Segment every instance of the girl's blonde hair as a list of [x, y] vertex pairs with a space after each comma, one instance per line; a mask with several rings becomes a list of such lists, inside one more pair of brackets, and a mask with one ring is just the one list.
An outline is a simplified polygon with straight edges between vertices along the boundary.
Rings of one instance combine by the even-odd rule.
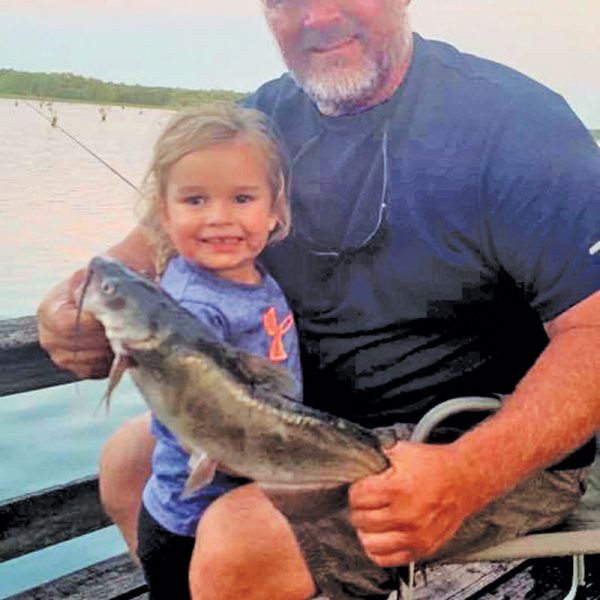
[[268, 243], [273, 243], [286, 237], [290, 228], [290, 210], [288, 198], [287, 165], [283, 149], [266, 116], [259, 111], [227, 103], [215, 103], [181, 111], [172, 118], [155, 143], [152, 158], [142, 182], [140, 202], [141, 222], [145, 226], [158, 247], [156, 266], [157, 276], [161, 274], [170, 258], [176, 255], [176, 251], [170, 239], [161, 226], [161, 208], [165, 198], [169, 172], [172, 166], [185, 155], [217, 144], [242, 138], [253, 143], [263, 152], [267, 165], [267, 175], [273, 198], [273, 212], [277, 219], [277, 225], [268, 238]]

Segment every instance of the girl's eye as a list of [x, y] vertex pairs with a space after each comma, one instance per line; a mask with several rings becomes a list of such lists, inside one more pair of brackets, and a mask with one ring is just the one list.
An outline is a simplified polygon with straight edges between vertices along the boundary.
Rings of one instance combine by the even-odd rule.
[[197, 206], [202, 204], [205, 203], [205, 198], [202, 196], [190, 196], [183, 199], [183, 202], [188, 205]]
[[245, 194], [239, 194], [235, 196], [235, 202], [238, 204], [245, 204], [252, 201], [253, 197], [249, 195]]

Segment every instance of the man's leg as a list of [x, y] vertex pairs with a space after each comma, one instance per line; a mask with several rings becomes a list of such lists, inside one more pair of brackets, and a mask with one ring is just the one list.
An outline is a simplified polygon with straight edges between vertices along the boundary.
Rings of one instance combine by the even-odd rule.
[[434, 556], [434, 560], [450, 560], [455, 556], [466, 555], [517, 537], [545, 530], [559, 524], [575, 509], [585, 490], [591, 466], [577, 469], [557, 471], [543, 471], [523, 481], [511, 491], [490, 504], [481, 511], [466, 520], [453, 539]]
[[190, 570], [190, 586], [193, 600], [256, 600], [305, 600], [315, 594], [315, 586], [292, 530], [285, 518], [271, 503], [256, 485], [250, 484], [236, 489], [216, 500], [207, 510], [200, 522]]
[[151, 458], [155, 443], [150, 431], [150, 414], [146, 413], [128, 421], [115, 432], [106, 443], [101, 454], [99, 477], [101, 502], [106, 512], [120, 530], [128, 546], [130, 555], [137, 563], [137, 524], [143, 488], [151, 473]]

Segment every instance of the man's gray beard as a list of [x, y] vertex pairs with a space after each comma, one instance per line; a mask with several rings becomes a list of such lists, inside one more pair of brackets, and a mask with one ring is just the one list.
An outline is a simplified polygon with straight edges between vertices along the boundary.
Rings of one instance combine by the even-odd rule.
[[330, 69], [331, 76], [316, 74], [310, 74], [300, 77], [292, 71], [292, 75], [297, 84], [316, 104], [322, 114], [330, 116], [337, 116], [355, 113], [370, 106], [369, 101], [378, 90], [385, 79], [384, 69], [373, 61], [359, 71], [345, 72], [341, 69]]

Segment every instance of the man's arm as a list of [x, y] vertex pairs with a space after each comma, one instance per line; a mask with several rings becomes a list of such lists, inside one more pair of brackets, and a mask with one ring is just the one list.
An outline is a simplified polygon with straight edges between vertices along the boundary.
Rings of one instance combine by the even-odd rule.
[[119, 260], [138, 272], [143, 272], [150, 277], [155, 276], [156, 247], [154, 243], [149, 237], [143, 226], [138, 225], [121, 241], [109, 249], [106, 254]]
[[520, 480], [538, 470], [554, 463], [592, 437], [600, 427], [600, 292], [596, 292], [552, 321], [547, 327], [551, 342], [498, 413], [451, 444], [444, 446], [430, 446], [422, 444], [400, 443], [391, 452], [392, 467], [380, 475], [363, 479], [352, 486], [350, 492], [351, 516], [367, 554], [380, 566], [394, 566], [432, 555], [453, 536], [466, 518], [515, 486]]
[[[60, 283], [43, 298], [37, 312], [40, 343], [58, 366], [72, 371], [81, 378], [103, 377], [107, 375], [111, 357], [104, 331], [100, 323], [87, 314], [83, 314], [76, 330], [77, 307], [75, 293], [85, 276], [85, 269], [80, 269], [68, 279]], [[118, 259], [138, 271], [144, 271], [151, 277], [154, 273], [155, 247], [141, 226], [138, 226], [123, 240], [108, 250], [107, 254]]]

